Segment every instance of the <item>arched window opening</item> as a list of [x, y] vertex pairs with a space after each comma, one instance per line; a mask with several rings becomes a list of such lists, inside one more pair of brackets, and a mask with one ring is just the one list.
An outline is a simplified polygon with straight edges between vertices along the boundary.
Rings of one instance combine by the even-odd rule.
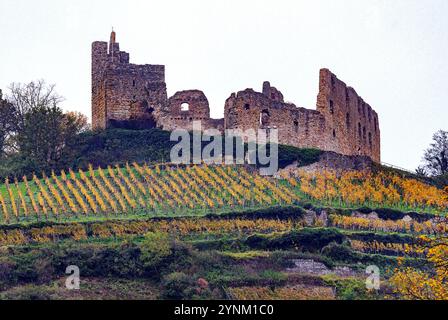
[[263, 126], [269, 126], [270, 124], [270, 114], [268, 110], [263, 110], [260, 115], [260, 125]]
[[191, 106], [187, 103], [182, 103], [181, 106], [181, 111], [189, 111], [190, 107]]
[[330, 113], [333, 114], [334, 114], [334, 104], [333, 100], [330, 100]]
[[299, 123], [296, 119], [294, 122], [294, 129], [297, 134], [299, 130]]

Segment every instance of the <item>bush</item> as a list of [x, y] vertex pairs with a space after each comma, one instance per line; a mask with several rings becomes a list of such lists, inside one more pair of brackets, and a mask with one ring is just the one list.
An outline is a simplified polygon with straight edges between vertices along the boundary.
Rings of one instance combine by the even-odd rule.
[[28, 286], [21, 287], [2, 294], [0, 294], [0, 300], [50, 300], [52, 292], [46, 288], [33, 285], [26, 285]]
[[316, 252], [328, 244], [333, 242], [341, 244], [346, 238], [341, 232], [336, 229], [305, 228], [298, 231], [294, 230], [290, 232], [281, 234], [261, 235], [253, 235], [247, 238], [245, 244], [252, 248], [265, 249], [276, 249], [299, 248], [305, 251]]
[[295, 219], [299, 219], [306, 213], [301, 207], [295, 206], [286, 206], [284, 207], [280, 206], [270, 207], [270, 208], [254, 210], [249, 210], [241, 212], [233, 212], [221, 214], [208, 214], [205, 218], [212, 219], [227, 219], [231, 220], [238, 219], [278, 219], [282, 220]]
[[367, 290], [366, 285], [364, 280], [354, 279], [346, 279], [334, 278], [330, 276], [324, 277], [325, 284], [332, 286], [336, 288], [336, 294], [338, 299], [343, 300], [367, 300], [378, 299], [382, 297], [376, 292], [372, 292]]
[[436, 185], [438, 187], [442, 189], [448, 187], [448, 173], [445, 174], [433, 177], [432, 179]]
[[305, 248], [306, 250], [313, 251], [317, 251], [330, 243], [334, 242], [340, 244], [346, 239], [344, 235], [337, 229], [317, 229], [307, 228], [299, 231], [297, 239], [301, 247]]
[[412, 244], [418, 242], [418, 239], [411, 235], [393, 233], [389, 234], [383, 234], [371, 232], [351, 232], [346, 234], [350, 239], [363, 241], [366, 242], [372, 242], [376, 241], [378, 242], [389, 243]]
[[201, 250], [212, 250], [233, 251], [239, 251], [249, 249], [248, 245], [247, 245], [246, 241], [239, 239], [218, 239], [214, 240], [201, 240], [193, 241], [192, 244], [196, 249]]
[[195, 292], [195, 281], [191, 276], [186, 274], [182, 272], [175, 272], [168, 275], [163, 279], [162, 283], [162, 287], [161, 298], [166, 299], [173, 300], [190, 299], [194, 296]]
[[146, 268], [155, 268], [166, 258], [172, 254], [172, 246], [168, 234], [159, 232], [151, 232], [146, 234], [144, 240], [140, 245], [141, 255], [141, 260]]
[[283, 168], [291, 164], [297, 160], [298, 167], [309, 165], [318, 161], [320, 156], [323, 152], [317, 149], [300, 149], [295, 147], [284, 145], [279, 145], [279, 151], [278, 149], [279, 157], [279, 167]]
[[171, 254], [164, 259], [163, 264], [159, 265], [163, 268], [162, 273], [169, 270], [176, 271], [187, 270], [192, 266], [194, 257], [193, 258], [193, 253], [195, 253], [190, 245], [180, 241], [173, 241], [171, 245]]
[[349, 247], [348, 246], [335, 243], [331, 243], [323, 248], [322, 250], [322, 254], [328, 257], [334, 261], [348, 262], [349, 263], [356, 262], [357, 256], [355, 252]]

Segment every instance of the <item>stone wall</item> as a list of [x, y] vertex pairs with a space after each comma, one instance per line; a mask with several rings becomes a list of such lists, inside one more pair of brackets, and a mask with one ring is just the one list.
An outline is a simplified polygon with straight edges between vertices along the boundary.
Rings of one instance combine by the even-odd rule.
[[210, 119], [210, 111], [208, 99], [202, 91], [198, 90], [187, 90], [178, 92], [168, 99], [167, 105], [162, 116], [159, 120], [161, 127], [165, 130], [185, 129], [191, 131], [193, 128], [193, 121], [200, 121], [203, 130], [210, 129], [216, 129], [223, 131], [224, 119]]
[[262, 92], [257, 92], [252, 89], [247, 89], [233, 94], [226, 100], [224, 108], [224, 119], [211, 119], [208, 99], [201, 90], [188, 90], [178, 92], [168, 99], [165, 78], [165, 67], [161, 65], [137, 65], [129, 63], [129, 54], [121, 50], [116, 40], [116, 33], [112, 32], [109, 42], [93, 42], [92, 47], [92, 120], [94, 129], [103, 129], [112, 127], [135, 128], [146, 128], [159, 127], [166, 130], [183, 129], [191, 130], [193, 121], [201, 121], [202, 129], [239, 129], [243, 130], [278, 129], [279, 143], [304, 148], [316, 148], [346, 155], [367, 156], [380, 163], [380, 133], [378, 115], [352, 88], [348, 86], [327, 69], [321, 69], [320, 74], [316, 110], [301, 108], [291, 103], [285, 103], [283, 93], [268, 82], [263, 83]]
[[244, 130], [253, 129], [278, 129], [278, 137], [281, 144], [293, 145], [299, 147], [315, 147], [320, 146], [325, 134], [325, 120], [322, 114], [314, 110], [310, 110], [303, 108], [298, 108], [293, 104], [284, 103], [271, 99], [267, 96], [251, 89], [247, 89], [234, 94], [225, 102], [225, 129], [240, 129]]
[[[116, 33], [112, 31], [109, 43], [99, 41], [92, 43], [92, 124], [94, 129], [103, 129], [113, 127], [139, 129], [158, 127], [168, 130], [179, 128], [191, 130], [193, 121], [201, 120], [203, 129], [215, 128], [223, 131], [224, 119], [211, 119], [208, 101], [204, 93], [198, 90], [190, 90], [178, 92], [168, 100], [165, 79], [165, 65], [138, 65], [129, 63], [129, 53], [120, 50], [119, 43], [116, 42]], [[189, 105], [185, 111], [181, 109], [182, 104]]]
[[327, 69], [322, 69], [320, 72], [319, 93], [317, 99], [317, 111], [323, 114], [326, 120], [326, 136], [333, 136], [332, 143], [329, 144], [325, 150], [351, 155], [366, 155], [378, 162], [380, 161], [380, 133], [377, 113], [359, 96], [353, 88], [349, 87]]
[[102, 129], [112, 127], [137, 128], [151, 128], [157, 126], [157, 115], [167, 103], [167, 93], [165, 79], [165, 67], [161, 65], [138, 65], [129, 63], [129, 54], [119, 50], [119, 44], [115, 42], [115, 33], [112, 32], [108, 51], [106, 42], [93, 42], [92, 47], [92, 123], [94, 129]]
[[297, 107], [293, 104], [283, 102], [283, 94], [267, 82], [264, 83], [262, 93], [249, 89], [232, 94], [225, 103], [225, 128], [234, 129], [278, 129], [279, 143], [304, 148], [312, 147], [327, 151], [332, 151], [347, 155], [354, 155], [369, 156], [375, 161], [380, 162], [380, 134], [377, 113], [357, 95], [354, 89], [348, 87], [327, 69], [322, 69], [320, 73], [320, 82], [317, 103], [317, 110], [306, 109]]

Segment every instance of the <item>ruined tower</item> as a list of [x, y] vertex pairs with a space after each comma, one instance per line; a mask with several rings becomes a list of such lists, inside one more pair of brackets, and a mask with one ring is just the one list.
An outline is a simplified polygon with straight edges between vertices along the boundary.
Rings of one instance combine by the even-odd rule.
[[93, 129], [102, 129], [114, 127], [125, 128], [151, 128], [157, 126], [157, 115], [167, 102], [167, 93], [165, 79], [165, 65], [138, 65], [129, 63], [129, 53], [120, 50], [119, 44], [116, 40], [116, 33], [112, 30], [109, 43], [100, 41], [93, 42], [92, 47], [92, 123]]

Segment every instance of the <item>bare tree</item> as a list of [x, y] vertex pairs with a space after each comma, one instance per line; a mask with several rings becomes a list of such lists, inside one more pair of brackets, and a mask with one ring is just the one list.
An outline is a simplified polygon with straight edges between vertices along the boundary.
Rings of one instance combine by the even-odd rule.
[[425, 152], [424, 156], [425, 166], [430, 173], [435, 176], [447, 174], [448, 172], [448, 132], [441, 130], [434, 134], [433, 138], [433, 142], [430, 146]]
[[44, 107], [54, 107], [59, 105], [64, 99], [60, 95], [56, 93], [54, 84], [49, 85], [48, 86], [44, 80], [37, 80], [26, 84], [16, 83], [12, 83], [9, 88], [9, 92], [6, 98], [14, 107], [17, 119], [16, 127], [16, 131], [20, 131], [24, 127], [26, 114], [36, 109]]

